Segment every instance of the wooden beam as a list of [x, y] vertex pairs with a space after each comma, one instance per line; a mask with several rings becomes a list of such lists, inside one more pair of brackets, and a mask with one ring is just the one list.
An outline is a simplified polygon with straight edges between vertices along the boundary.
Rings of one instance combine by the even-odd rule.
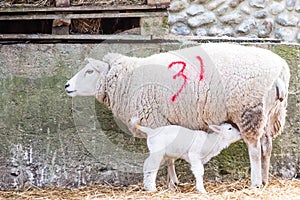
[[8, 7], [0, 8], [0, 13], [21, 13], [36, 12], [34, 13], [41, 12], [45, 13], [50, 12], [73, 12], [98, 11], [118, 11], [147, 10], [167, 10], [165, 9], [166, 7], [165, 6], [161, 6], [155, 5], [157, 6], [142, 5], [138, 5], [140, 6], [80, 6], [60, 7]]
[[[69, 34], [71, 22], [71, 19], [66, 19], [63, 18], [59, 19], [54, 19], [52, 23], [52, 34], [57, 34], [62, 35]], [[70, 0], [55, 0], [55, 6], [58, 7], [69, 7], [70, 3]], [[56, 14], [58, 14], [57, 12]]]
[[0, 20], [37, 20], [56, 19], [77, 19], [98, 18], [131, 18], [138, 17], [136, 18], [145, 17], [160, 17], [167, 16], [167, 12], [140, 12], [138, 13], [134, 12], [136, 13], [103, 13], [83, 14], [44, 14], [46, 15], [38, 14], [18, 15], [0, 15]]
[[159, 6], [164, 5], [169, 5], [170, 4], [170, 0], [147, 0], [147, 5], [153, 6], [156, 5], [161, 5]]
[[0, 40], [113, 40], [126, 41], [131, 40], [140, 41], [151, 40], [151, 36], [131, 35], [81, 35], [61, 35], [41, 34], [0, 34]]
[[282, 41], [278, 39], [268, 38], [244, 38], [222, 37], [214, 37], [192, 36], [176, 36], [172, 35], [162, 36], [153, 36], [131, 35], [61, 35], [39, 34], [0, 34], [0, 42], [7, 41], [5, 42], [14, 41], [33, 41], [37, 40], [44, 41], [48, 41], [54, 43], [61, 41], [78, 41], [82, 42], [87, 41], [101, 41], [105, 40], [110, 41], [114, 41], [137, 42], [154, 42], [165, 43], [163, 42], [172, 43], [182, 43], [192, 41], [203, 43], [208, 42], [226, 42], [249, 43], [279, 43]]
[[202, 43], [203, 42], [228, 42], [247, 43], [269, 43], [267, 42], [276, 43], [280, 43], [281, 41], [280, 39], [270, 38], [254, 38], [240, 37], [234, 38], [236, 37], [226, 37], [228, 36], [220, 37], [200, 36], [183, 36], [173, 35], [157, 36], [153, 35], [151, 38], [153, 39], [151, 40], [164, 41], [176, 41], [182, 43], [193, 41]]
[[70, 0], [55, 0], [55, 6], [58, 7], [69, 7], [70, 5]]

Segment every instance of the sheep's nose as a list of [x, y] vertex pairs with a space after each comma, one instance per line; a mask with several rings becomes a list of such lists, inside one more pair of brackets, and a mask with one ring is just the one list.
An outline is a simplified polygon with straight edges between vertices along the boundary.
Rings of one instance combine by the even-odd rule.
[[68, 88], [70, 85], [68, 82], [65, 86], [65, 88]]

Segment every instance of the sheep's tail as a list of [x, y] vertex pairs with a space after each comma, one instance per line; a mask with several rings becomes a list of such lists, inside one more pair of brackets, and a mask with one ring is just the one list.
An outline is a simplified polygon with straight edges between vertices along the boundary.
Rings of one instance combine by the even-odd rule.
[[283, 101], [286, 96], [286, 92], [287, 94], [285, 83], [279, 78], [278, 78], [275, 83], [276, 89], [276, 98], [280, 100], [281, 101]]
[[139, 124], [140, 120], [138, 117], [134, 117], [132, 118], [131, 119], [131, 124], [137, 129], [147, 134], [147, 138], [154, 130], [153, 129], [148, 127], [142, 126]]

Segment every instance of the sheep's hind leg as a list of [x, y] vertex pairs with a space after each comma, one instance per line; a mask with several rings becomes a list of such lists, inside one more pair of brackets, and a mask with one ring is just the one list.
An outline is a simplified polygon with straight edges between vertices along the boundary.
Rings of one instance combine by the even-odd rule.
[[256, 140], [252, 141], [245, 140], [246, 143], [248, 147], [249, 156], [250, 160], [251, 174], [251, 186], [249, 186], [253, 188], [260, 187], [262, 184], [262, 177], [261, 166], [262, 168], [261, 161], [261, 147], [260, 140]]
[[174, 188], [176, 185], [177, 184], [179, 183], [176, 173], [175, 168], [175, 160], [173, 159], [168, 159], [167, 162], [168, 179], [168, 183], [169, 187]]
[[161, 153], [155, 152], [157, 153], [151, 153], [144, 163], [144, 170], [143, 168], [144, 176], [144, 186], [146, 190], [151, 192], [156, 191], [156, 183], [155, 183], [158, 170], [161, 162], [163, 158], [163, 154]]
[[264, 134], [261, 139], [261, 146], [262, 158], [261, 156], [262, 164], [262, 183], [263, 185], [267, 185], [268, 184], [269, 172], [270, 161], [272, 149], [272, 138], [268, 134]]

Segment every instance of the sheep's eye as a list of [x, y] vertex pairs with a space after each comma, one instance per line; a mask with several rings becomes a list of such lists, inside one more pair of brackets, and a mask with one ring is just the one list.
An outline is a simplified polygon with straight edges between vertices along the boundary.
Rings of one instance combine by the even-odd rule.
[[232, 130], [231, 126], [229, 129], [228, 127], [228, 130]]
[[87, 70], [86, 72], [87, 74], [91, 74], [95, 71], [93, 70]]

